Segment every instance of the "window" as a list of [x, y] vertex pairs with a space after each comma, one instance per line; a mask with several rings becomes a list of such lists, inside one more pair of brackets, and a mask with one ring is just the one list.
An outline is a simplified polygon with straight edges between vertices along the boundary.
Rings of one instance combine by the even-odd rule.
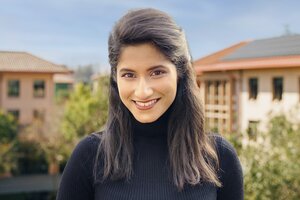
[[250, 78], [249, 81], [249, 99], [251, 99], [256, 100], [258, 92], [258, 79], [256, 78]]
[[20, 115], [19, 110], [8, 110], [8, 113], [12, 115], [17, 122], [19, 119], [19, 113]]
[[273, 100], [282, 100], [283, 88], [283, 78], [281, 77], [276, 77], [274, 78], [273, 79]]
[[255, 121], [251, 120], [248, 122], [248, 125], [247, 132], [250, 139], [254, 139], [255, 140], [256, 138], [258, 133], [258, 129], [259, 121]]
[[7, 91], [8, 97], [19, 97], [20, 91], [20, 81], [18, 80], [8, 80], [8, 86]]
[[33, 112], [33, 116], [34, 120], [44, 121], [45, 114], [44, 111], [40, 110], [34, 110]]
[[45, 95], [45, 81], [43, 80], [36, 80], [34, 81], [33, 90], [33, 96], [36, 97], [44, 97]]

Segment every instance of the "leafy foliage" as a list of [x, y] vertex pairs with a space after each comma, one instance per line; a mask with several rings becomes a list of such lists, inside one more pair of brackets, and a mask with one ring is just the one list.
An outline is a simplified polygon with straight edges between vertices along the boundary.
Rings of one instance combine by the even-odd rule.
[[39, 144], [31, 141], [18, 140], [16, 143], [15, 147], [15, 151], [17, 154], [17, 158], [16, 163], [17, 167], [13, 170], [12, 171], [14, 175], [26, 174], [47, 173], [47, 162], [45, 154], [40, 148]]
[[4, 114], [5, 113], [0, 110], [0, 175], [6, 173], [10, 173], [12, 169], [16, 167], [16, 160], [17, 158], [15, 150], [15, 146], [17, 134], [17, 122], [14, 120], [13, 116]]
[[[20, 143], [20, 147], [26, 147], [27, 144], [31, 144], [32, 147], [27, 146], [30, 151], [30, 148], [33, 153], [31, 153], [37, 155], [34, 157], [40, 157], [40, 160], [45, 160], [49, 166], [56, 166], [55, 172], [47, 172], [54, 173], [58, 173], [58, 168], [59, 164], [65, 161], [68, 157], [73, 146], [73, 144], [65, 141], [65, 137], [61, 131], [61, 123], [63, 116], [64, 112], [63, 105], [58, 105], [52, 108], [52, 112], [48, 114], [48, 120], [46, 121], [36, 118], [32, 123], [32, 124], [22, 131], [19, 136]], [[22, 156], [24, 161], [26, 164], [26, 160], [34, 160], [34, 158], [28, 157], [28, 153]], [[35, 152], [39, 150], [39, 154]], [[19, 166], [22, 168], [24, 166]]]
[[22, 129], [18, 135], [17, 123], [12, 116], [0, 112], [0, 175], [12, 172], [15, 174], [32, 173], [44, 173], [47, 169], [47, 164], [58, 165], [66, 162], [76, 143], [84, 136], [101, 129], [107, 120], [108, 102], [108, 76], [103, 76], [98, 79], [97, 90], [92, 91], [90, 86], [82, 83], [76, 85], [74, 91], [70, 93], [70, 96], [53, 107], [52, 112], [47, 114], [47, 120], [35, 119], [32, 124]]
[[241, 161], [243, 166], [244, 174], [245, 198], [247, 200], [259, 200], [276, 199], [280, 200], [289, 199], [300, 199], [300, 134], [300, 127], [290, 122], [285, 115], [277, 115], [270, 119], [267, 132], [258, 133], [256, 140], [244, 134], [234, 138], [230, 138], [238, 152]]
[[62, 130], [66, 137], [66, 139], [71, 140], [75, 138], [79, 138], [96, 131], [100, 129], [104, 124], [106, 120], [107, 116], [107, 95], [104, 90], [104, 86], [99, 88], [98, 92], [95, 94], [91, 93], [90, 87], [81, 83], [80, 83], [75, 86], [74, 92], [70, 96], [70, 98], [66, 105], [64, 117], [63, 119]]
[[17, 134], [17, 123], [14, 119], [12, 115], [8, 114], [6, 114], [2, 111], [0, 109], [0, 142], [2, 143], [6, 143], [11, 141], [15, 139]]

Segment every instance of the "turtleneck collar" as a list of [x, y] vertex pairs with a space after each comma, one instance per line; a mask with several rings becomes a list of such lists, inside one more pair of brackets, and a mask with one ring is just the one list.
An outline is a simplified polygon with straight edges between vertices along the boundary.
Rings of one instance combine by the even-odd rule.
[[142, 123], [138, 121], [131, 115], [132, 119], [132, 121], [134, 136], [149, 137], [165, 137], [167, 134], [168, 124], [170, 109], [168, 109], [162, 116], [155, 121], [150, 123]]

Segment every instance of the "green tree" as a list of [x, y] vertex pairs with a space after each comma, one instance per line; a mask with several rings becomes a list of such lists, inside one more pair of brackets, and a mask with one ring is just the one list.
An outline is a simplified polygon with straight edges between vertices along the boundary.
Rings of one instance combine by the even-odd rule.
[[18, 138], [18, 139], [15, 146], [15, 150], [17, 154], [17, 164], [16, 169], [15, 167], [12, 173], [14, 174], [12, 175], [32, 174], [41, 173], [47, 173], [47, 162], [45, 154], [41, 149], [39, 145], [41, 144], [30, 141], [23, 140]]
[[300, 129], [298, 125], [290, 121], [284, 114], [280, 115], [272, 116], [268, 125], [268, 131], [258, 133], [255, 139], [249, 137], [245, 134], [242, 134], [238, 137], [232, 137], [231, 139], [237, 150], [243, 167], [244, 175], [245, 197], [246, 200], [261, 200], [274, 199], [283, 200], [288, 199], [293, 200], [300, 199], [300, 134]]
[[93, 132], [100, 130], [104, 124], [107, 118], [107, 78], [104, 78], [99, 81], [99, 88], [98, 90], [94, 95], [91, 91], [90, 86], [80, 83], [76, 85], [73, 93], [71, 93], [70, 97], [68, 102], [66, 102], [62, 128], [63, 133], [67, 140], [75, 140]]
[[53, 107], [53, 108], [51, 113], [48, 113], [48, 117], [46, 121], [37, 118], [32, 122], [30, 126], [26, 127], [20, 135], [21, 144], [31, 144], [37, 148], [43, 154], [41, 154], [47, 162], [48, 166], [48, 173], [55, 174], [59, 172], [59, 166], [62, 162], [66, 161], [68, 156], [73, 148], [73, 143], [69, 142], [66, 142], [64, 135], [61, 130], [61, 126], [62, 120], [64, 113], [63, 105], [57, 105]]
[[[99, 80], [98, 90], [93, 94], [89, 86], [82, 83], [77, 84], [67, 100], [56, 105], [48, 115], [47, 120], [43, 121], [38, 119], [34, 120], [32, 124], [22, 131], [19, 138], [20, 138], [21, 144], [32, 144], [34, 147], [38, 148], [41, 154], [39, 154], [40, 159], [45, 158], [48, 164], [48, 172], [53, 174], [58, 172], [58, 166], [63, 163], [65, 163], [78, 140], [83, 136], [98, 130], [103, 126], [106, 121], [107, 115], [107, 93], [108, 77], [101, 77]], [[33, 160], [34, 158], [27, 158], [27, 154], [23, 155], [24, 164], [28, 159]], [[29, 169], [23, 167], [25, 171]]]
[[0, 110], [0, 142], [9, 142], [15, 139], [17, 135], [17, 122], [15, 121], [13, 116], [9, 114], [5, 114], [4, 112]]
[[108, 115], [108, 96], [109, 90], [108, 92], [109, 84], [109, 77], [108, 75], [104, 75], [100, 77], [99, 77], [97, 82], [98, 86], [97, 90], [95, 91], [93, 96], [97, 99], [98, 105], [97, 116], [98, 122], [101, 127], [106, 123]]
[[4, 112], [0, 110], [0, 175], [3, 174], [10, 173], [12, 169], [16, 167], [16, 159], [17, 159], [15, 150], [15, 146], [17, 134], [17, 122], [15, 121], [13, 116], [9, 114], [8, 115], [4, 113]]

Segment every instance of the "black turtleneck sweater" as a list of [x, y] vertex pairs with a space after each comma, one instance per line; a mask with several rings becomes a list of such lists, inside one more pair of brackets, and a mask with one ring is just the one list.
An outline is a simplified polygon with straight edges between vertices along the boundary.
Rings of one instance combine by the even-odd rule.
[[109, 180], [103, 182], [99, 181], [94, 182], [93, 170], [95, 157], [100, 139], [95, 134], [85, 137], [76, 147], [64, 170], [62, 178], [57, 196], [57, 200], [217, 200], [243, 200], [243, 177], [240, 163], [236, 153], [232, 146], [220, 136], [214, 135], [218, 155], [220, 164], [219, 176], [223, 186], [219, 188], [207, 183], [203, 183], [195, 186], [185, 185], [184, 190], [179, 191], [172, 182], [167, 162], [168, 158], [167, 135], [166, 116], [163, 116], [155, 122], [147, 124], [140, 123], [133, 119], [133, 133], [134, 155], [133, 164], [134, 174], [130, 180], [109, 181]]

